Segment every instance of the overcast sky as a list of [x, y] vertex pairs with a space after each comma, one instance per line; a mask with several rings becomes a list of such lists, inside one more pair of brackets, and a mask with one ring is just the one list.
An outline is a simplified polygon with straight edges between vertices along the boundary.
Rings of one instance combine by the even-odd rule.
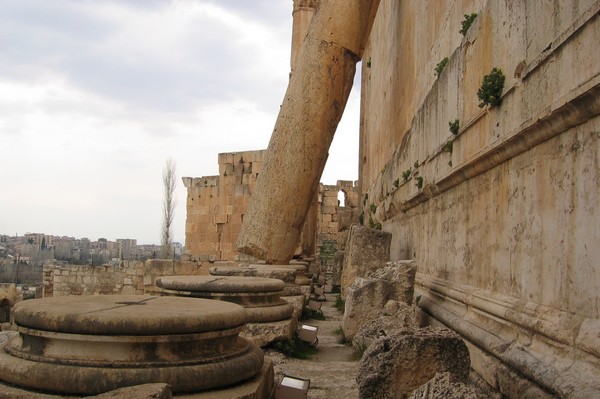
[[[218, 174], [217, 153], [266, 148], [287, 86], [291, 45], [292, 0], [77, 0], [0, 0], [0, 234], [14, 235], [29, 232], [90, 238], [136, 238], [140, 243], [160, 243], [162, 187], [161, 174], [167, 157], [173, 157], [177, 165], [177, 205], [173, 234], [175, 241], [185, 242], [186, 191], [181, 182], [181, 176], [197, 177]], [[352, 93], [330, 151], [330, 157], [321, 181], [327, 184], [357, 179], [359, 103], [357, 87]]]

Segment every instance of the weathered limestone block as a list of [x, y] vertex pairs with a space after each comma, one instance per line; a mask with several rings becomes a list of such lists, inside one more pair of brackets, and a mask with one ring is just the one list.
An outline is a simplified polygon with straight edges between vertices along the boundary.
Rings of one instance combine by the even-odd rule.
[[412, 303], [414, 292], [414, 287], [416, 272], [416, 262], [413, 260], [401, 260], [403, 261], [388, 262], [385, 267], [381, 268], [369, 273], [368, 278], [376, 280], [384, 280], [394, 283], [395, 299], [410, 305]]
[[312, 18], [307, 35], [301, 46], [269, 145], [262, 171], [258, 178], [242, 227], [237, 245], [239, 251], [273, 263], [287, 263], [292, 257], [297, 246], [304, 222], [326, 161], [330, 144], [346, 104], [353, 82], [356, 64], [359, 59], [379, 4], [379, 0], [333, 0], [322, 3]]
[[292, 339], [294, 332], [297, 328], [297, 317], [292, 317], [285, 320], [265, 323], [247, 323], [245, 330], [240, 333], [240, 337], [245, 338], [253, 342], [258, 346], [263, 347], [275, 341], [288, 340]]
[[145, 384], [122, 388], [107, 392], [99, 395], [85, 397], [89, 399], [171, 399], [172, 395], [171, 390], [168, 384], [158, 383], [153, 384]]
[[365, 352], [359, 363], [359, 367], [356, 379], [359, 387], [359, 398], [364, 399], [371, 399], [408, 398], [411, 392], [429, 381], [439, 372], [450, 372], [460, 380], [467, 381], [470, 369], [470, 361], [468, 349], [458, 334], [448, 329], [435, 329], [428, 327], [412, 333], [401, 332], [395, 335], [380, 338], [371, 345]]
[[370, 274], [368, 278], [356, 278], [355, 282], [347, 291], [345, 309], [342, 326], [346, 337], [353, 338], [361, 327], [377, 316], [377, 310], [382, 309], [389, 300], [397, 300], [411, 305], [412, 301], [416, 268], [414, 261], [389, 262], [384, 268]]
[[480, 393], [475, 390], [474, 387], [457, 378], [454, 374], [447, 372], [439, 373], [430, 381], [413, 392], [411, 398], [416, 399], [420, 399], [425, 397], [429, 399], [479, 399], [482, 397]]
[[344, 258], [341, 286], [342, 286], [342, 294], [346, 296], [346, 290], [354, 281], [355, 277], [366, 277], [368, 273], [380, 267], [390, 260], [390, 245], [392, 236], [391, 233], [367, 228], [357, 225], [351, 227]]
[[362, 350], [369, 347], [373, 342], [382, 337], [395, 335], [403, 331], [407, 332], [416, 330], [417, 326], [415, 320], [415, 313], [413, 308], [405, 303], [391, 300], [384, 306], [384, 308], [377, 313], [377, 317], [368, 322], [361, 327], [352, 340], [353, 347], [357, 350]]

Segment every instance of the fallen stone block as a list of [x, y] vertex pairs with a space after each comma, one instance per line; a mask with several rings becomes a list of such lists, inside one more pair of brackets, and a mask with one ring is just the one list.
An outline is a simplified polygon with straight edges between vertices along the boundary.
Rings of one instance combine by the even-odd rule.
[[368, 278], [356, 278], [355, 282], [347, 290], [344, 315], [342, 325], [345, 336], [351, 340], [361, 327], [377, 316], [377, 310], [382, 309], [389, 300], [398, 300], [410, 304], [414, 293], [414, 280], [416, 272], [416, 265], [414, 261], [389, 262], [381, 269], [370, 273]]
[[410, 393], [435, 377], [438, 372], [451, 372], [458, 380], [467, 381], [470, 369], [470, 361], [468, 349], [459, 335], [448, 329], [435, 329], [427, 327], [413, 332], [401, 332], [394, 335], [380, 338], [374, 342], [365, 352], [360, 361], [356, 380], [359, 387], [359, 399], [372, 399], [407, 398]]
[[363, 351], [379, 338], [396, 335], [402, 331], [411, 332], [416, 331], [417, 327], [415, 320], [415, 313], [412, 307], [402, 302], [391, 300], [385, 305], [383, 310], [379, 311], [376, 318], [371, 320], [361, 327], [352, 340], [353, 348], [358, 351]]
[[459, 379], [454, 375], [448, 372], [441, 373], [438, 373], [434, 378], [424, 385], [414, 391], [413, 390], [412, 398], [443, 399], [479, 399], [483, 396], [472, 386]]
[[346, 290], [354, 281], [356, 277], [367, 277], [368, 273], [375, 270], [383, 265], [390, 260], [390, 245], [392, 236], [391, 233], [363, 227], [358, 225], [353, 225], [350, 230], [349, 236], [345, 250], [341, 283], [342, 289], [342, 294], [346, 296]]

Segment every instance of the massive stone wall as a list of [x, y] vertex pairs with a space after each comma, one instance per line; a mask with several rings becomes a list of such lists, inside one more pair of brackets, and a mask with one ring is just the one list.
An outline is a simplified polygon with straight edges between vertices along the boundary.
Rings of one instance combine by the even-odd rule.
[[[183, 181], [187, 191], [186, 254], [193, 259], [206, 258], [212, 260], [244, 260], [245, 255], [238, 253], [235, 246], [253, 189], [262, 165], [262, 160], [266, 150], [219, 154], [219, 176], [206, 176], [198, 178], [183, 177]], [[307, 215], [300, 242], [295, 255], [314, 256], [318, 245], [324, 240], [336, 241], [343, 248], [349, 226], [357, 221], [358, 197], [358, 187], [354, 182], [340, 180], [334, 185], [320, 185]], [[340, 204], [338, 198], [339, 191], [344, 193], [344, 204]]]
[[[383, 0], [381, 4], [363, 57], [360, 162], [360, 190], [365, 222], [371, 218], [392, 234], [391, 260], [416, 259], [419, 266], [416, 289], [424, 321], [450, 326], [467, 338], [473, 366], [485, 381], [509, 397], [523, 397], [527, 390], [551, 397], [594, 397], [600, 392], [600, 245], [600, 219], [597, 205], [600, 201], [600, 52], [594, 50], [600, 37], [600, 2], [591, 0], [555, 2], [466, 0], [460, 2]], [[500, 106], [479, 108], [477, 95], [482, 79], [496, 66], [507, 76]], [[459, 32], [464, 14], [479, 14], [464, 38]], [[448, 123], [458, 118], [461, 128], [456, 136], [450, 132]], [[437, 77], [434, 68], [447, 56], [448, 64]]]
[[242, 221], [258, 175], [261, 170], [265, 150], [232, 153], [220, 153], [218, 157], [219, 169], [219, 175], [196, 178], [184, 177], [183, 182], [187, 189], [186, 254], [194, 256], [210, 256], [217, 260], [235, 260], [238, 256], [235, 244], [238, 237]]
[[56, 265], [50, 264], [44, 265], [44, 296], [91, 295], [108, 295], [112, 294], [133, 295], [141, 295], [157, 292], [155, 282], [158, 277], [174, 275], [208, 275], [208, 270], [211, 264], [207, 262], [202, 263], [174, 260], [148, 260], [144, 262], [134, 261], [124, 262], [123, 266], [119, 267], [107, 265], [100, 266], [82, 265]]

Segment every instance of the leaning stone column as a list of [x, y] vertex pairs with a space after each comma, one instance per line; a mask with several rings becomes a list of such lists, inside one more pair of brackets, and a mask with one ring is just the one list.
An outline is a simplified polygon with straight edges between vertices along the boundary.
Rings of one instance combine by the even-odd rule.
[[291, 259], [298, 242], [307, 212], [323, 171], [332, 139], [346, 104], [353, 82], [356, 64], [360, 58], [380, 0], [330, 0], [322, 2], [312, 18], [307, 35], [302, 44], [269, 145], [261, 173], [258, 178], [242, 227], [237, 245], [239, 251], [272, 263], [286, 264]]

